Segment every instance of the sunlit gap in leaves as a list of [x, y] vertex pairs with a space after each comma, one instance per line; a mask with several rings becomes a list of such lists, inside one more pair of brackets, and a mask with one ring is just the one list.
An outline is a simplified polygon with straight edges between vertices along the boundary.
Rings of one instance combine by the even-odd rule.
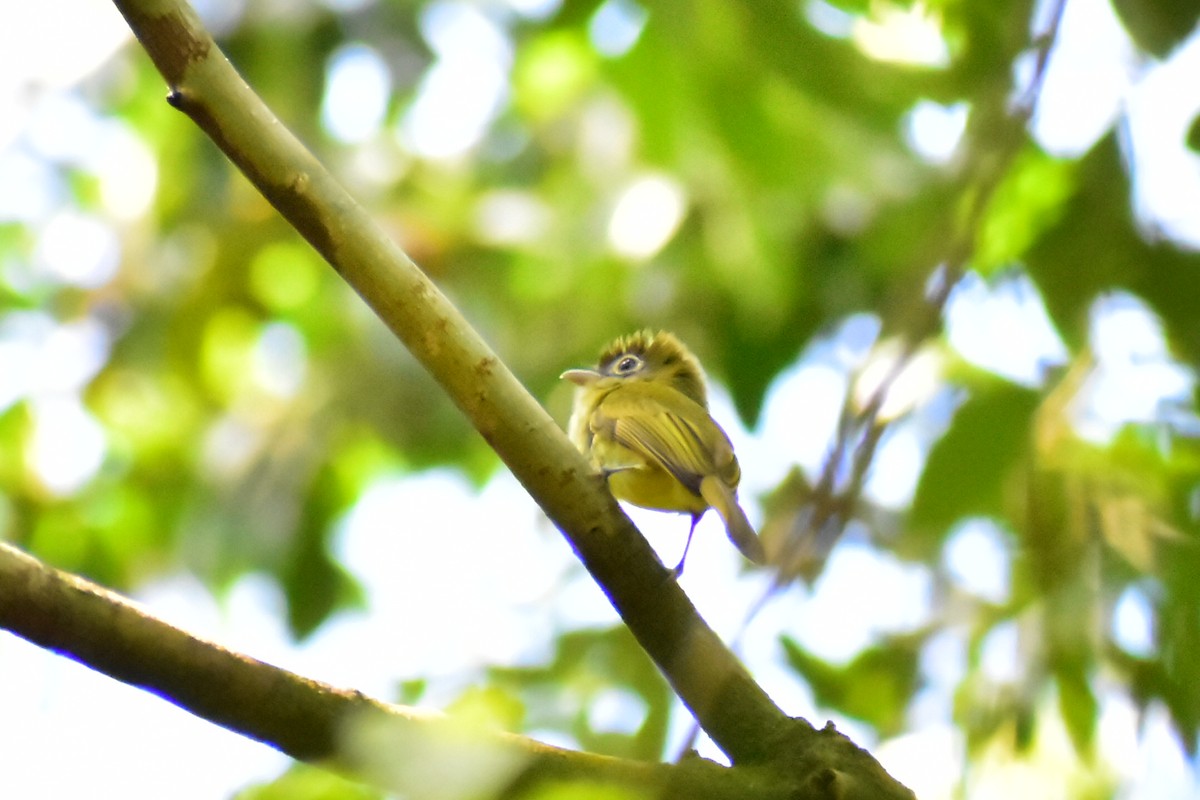
[[[341, 643], [346, 652], [361, 650], [361, 659], [383, 661], [398, 675], [408, 678], [456, 675], [467, 679], [485, 666], [535, 663], [546, 658], [555, 632], [601, 618], [615, 623], [615, 614], [592, 583], [591, 592], [577, 593], [568, 601], [556, 594], [573, 562], [567, 545], [508, 473], [502, 473], [477, 491], [456, 471], [436, 470], [417, 474], [384, 476], [372, 483], [340, 524], [334, 543], [340, 561], [366, 588], [372, 623], [360, 628], [361, 640]], [[390, 631], [381, 652], [377, 630]]]
[[218, 39], [235, 31], [246, 15], [248, 0], [196, 0], [192, 4], [207, 30]]
[[377, 0], [321, 0], [324, 5], [334, 11], [342, 14], [355, 12], [360, 10], [375, 3]]
[[[785, 593], [764, 608], [742, 641], [746, 659], [765, 688], [791, 713], [821, 716], [828, 710], [815, 708], [811, 693], [779, 659], [777, 636], [783, 630], [819, 658], [842, 664], [884, 636], [911, 632], [930, 622], [933, 583], [929, 568], [905, 562], [871, 543], [860, 523], [852, 523], [815, 584]], [[895, 350], [877, 343], [881, 325], [873, 315], [850, 316], [830, 332], [811, 341], [794, 365], [783, 371], [768, 390], [758, 430], [746, 434], [735, 422], [727, 427], [743, 465], [743, 495], [752, 520], [760, 519], [754, 500], [777, 485], [792, 467], [798, 464], [813, 481], [823, 466], [833, 443], [839, 414], [852, 377], [869, 359], [884, 365], [894, 360]], [[940, 425], [931, 423], [922, 408], [915, 423], [899, 425], [881, 446], [865, 491], [871, 501], [900, 509], [910, 502], [917, 466]], [[893, 402], [909, 410], [924, 403], [931, 380], [920, 362], [903, 383]], [[835, 714], [839, 729], [849, 730], [856, 741], [871, 741], [875, 735], [859, 722]], [[708, 591], [729, 593], [730, 582], [696, 587], [695, 594], [702, 599]], [[724, 422], [719, 390], [714, 397], [714, 411]], [[945, 418], [947, 409], [935, 410], [933, 415]]]
[[589, 37], [595, 50], [602, 55], [613, 58], [623, 55], [637, 42], [648, 18], [648, 13], [643, 7], [632, 0], [607, 0], [596, 9], [589, 23]]
[[347, 144], [360, 143], [368, 140], [377, 134], [384, 120], [392, 87], [390, 74], [383, 59], [373, 48], [361, 43], [352, 43], [339, 48], [330, 56], [326, 77], [326, 91], [321, 108], [321, 122], [329, 133], [340, 142]]
[[932, 348], [920, 349], [912, 354], [900, 370], [896, 373], [897, 363], [904, 353], [902, 343], [896, 339], [888, 339], [877, 344], [867, 359], [859, 366], [857, 378], [853, 387], [854, 408], [861, 413], [887, 382], [887, 390], [878, 406], [877, 420], [891, 422], [908, 414], [931, 400], [941, 381], [941, 359]]
[[553, 222], [553, 211], [534, 192], [511, 189], [498, 189], [483, 194], [476, 205], [474, 222], [477, 235], [487, 244], [498, 246], [514, 246], [534, 243], [550, 230]]
[[[819, 471], [832, 444], [838, 418], [850, 375], [870, 352], [880, 328], [878, 319], [872, 315], [858, 314], [847, 318], [827, 336], [819, 337], [810, 342], [794, 365], [782, 371], [769, 386], [758, 432], [752, 442], [744, 446], [735, 441], [735, 447], [742, 461], [759, 466], [753, 471], [744, 466], [743, 485], [747, 494], [769, 491], [794, 463], [811, 475]], [[760, 479], [755, 473], [765, 473]]]
[[518, 14], [530, 20], [544, 20], [560, 8], [563, 0], [503, 0], [504, 5], [506, 5]]
[[25, 444], [25, 463], [32, 476], [47, 491], [62, 496], [74, 494], [93, 477], [103, 462], [107, 447], [104, 429], [82, 403], [81, 393], [107, 361], [110, 342], [108, 333], [100, 323], [89, 318], [61, 325], [44, 313], [23, 311], [10, 313], [0, 319], [0, 412], [20, 400], [29, 400], [33, 428]]
[[403, 117], [398, 132], [403, 145], [417, 155], [432, 158], [450, 158], [460, 155], [479, 143], [509, 94], [508, 78], [513, 58], [512, 45], [506, 32], [479, 8], [464, 3], [437, 2], [423, 8], [419, 20], [421, 33], [437, 57], [422, 79], [416, 98]]
[[683, 218], [686, 208], [686, 196], [680, 184], [663, 175], [649, 175], [637, 179], [624, 189], [616, 201], [608, 226], [609, 244], [615, 253], [632, 261], [644, 261], [655, 255], [675, 234]]
[[1127, 653], [1134, 656], [1144, 658], [1152, 656], [1158, 649], [1154, 628], [1154, 611], [1150, 600], [1145, 589], [1138, 585], [1130, 585], [1125, 588], [1117, 600], [1112, 615], [1112, 636], [1115, 644]]
[[1043, 385], [1048, 368], [1066, 363], [1068, 353], [1053, 327], [1037, 289], [1026, 275], [1014, 273], [990, 283], [973, 272], [967, 272], [955, 287], [946, 306], [945, 315], [946, 336], [951, 347], [967, 361], [1021, 385], [1033, 387]]
[[1200, 170], [1196, 151], [1186, 146], [1188, 133], [1200, 110], [1200, 84], [1195, 77], [1200, 73], [1200, 31], [1177, 49], [1166, 62], [1147, 65], [1131, 92], [1127, 105], [1129, 113], [1128, 138], [1133, 157], [1133, 184], [1134, 206], [1151, 239], [1165, 234], [1187, 247], [1200, 249]]
[[929, 163], [944, 164], [950, 161], [956, 151], [965, 131], [968, 114], [967, 106], [961, 103], [945, 106], [927, 100], [916, 103], [906, 116], [904, 130], [905, 138], [911, 149]]
[[999, 605], [1008, 601], [1010, 594], [1011, 568], [1010, 545], [1006, 539], [1007, 535], [994, 520], [983, 518], [972, 518], [964, 521], [955, 527], [943, 548], [943, 560], [945, 568], [951, 579], [961, 590], [985, 602]]
[[[1052, 55], [1031, 129], [1036, 141], [1053, 156], [1079, 157], [1110, 131], [1118, 116], [1123, 115], [1119, 131], [1130, 162], [1136, 214], [1152, 236], [1165, 234], [1187, 246], [1200, 247], [1200, 170], [1196, 170], [1196, 155], [1185, 146], [1187, 133], [1200, 108], [1200, 84], [1194, 78], [1200, 70], [1200, 32], [1195, 33], [1163, 61], [1140, 58], [1110, 4], [1104, 0], [1077, 0], [1067, 3], [1060, 33]], [[1031, 58], [1019, 64], [1027, 73], [1033, 69]]]
[[[100, 290], [114, 279], [123, 253], [115, 224], [142, 216], [154, 197], [158, 170], [146, 146], [123, 121], [98, 114], [68, 85], [92, 69], [129, 35], [111, 6], [100, 17], [85, 8], [66, 16], [72, 23], [55, 27], [54, 38], [60, 42], [76, 29], [86, 40], [48, 64], [32, 53], [14, 74], [28, 76], [19, 96], [0, 93], [0, 103], [11, 112], [0, 115], [13, 128], [0, 130], [0, 222], [16, 221], [28, 225], [33, 235], [28, 251], [6, 261], [0, 278], [16, 296], [33, 297], [68, 289]], [[109, 324], [90, 314], [63, 323], [43, 312], [11, 311], [0, 317], [0, 411], [23, 399], [29, 402], [30, 426], [24, 444], [24, 465], [31, 479], [47, 493], [64, 497], [76, 494], [92, 480], [105, 461], [109, 444], [104, 428], [81, 399], [84, 390], [106, 364], [113, 334]], [[43, 38], [17, 35], [20, 24], [36, 24], [36, 15], [26, 15], [9, 33], [13, 37], [3, 57], [25, 52], [24, 43], [43, 43]], [[85, 211], [71, 185], [80, 178], [95, 180], [97, 204]], [[87, 20], [92, 24], [84, 31], [73, 26]]]
[[[875, 749], [886, 768], [901, 778], [922, 797], [953, 797], [966, 786], [966, 797], [1008, 798], [1023, 793], [1031, 797], [1044, 797], [1048, 787], [1068, 781], [1073, 785], [1096, 778], [1079, 761], [1060, 717], [1054, 691], [1034, 699], [1038, 723], [1028, 750], [1015, 759], [1010, 737], [995, 737], [970, 759], [973, 767], [963, 776], [956, 766], [969, 759], [961, 733], [947, 722], [952, 716], [951, 704], [967, 672], [966, 651], [961, 630], [948, 629], [927, 642], [921, 656], [921, 672], [926, 683], [909, 708], [910, 732], [884, 742]], [[1166, 712], [1153, 704], [1143, 715], [1122, 692], [1103, 691], [1099, 695], [1095, 755], [1111, 774], [1107, 777], [1138, 786], [1138, 797], [1185, 797], [1180, 791], [1193, 784], [1191, 769], [1179, 747]], [[998, 625], [983, 639], [978, 656], [981, 671], [994, 685], [995, 701], [1002, 702], [1005, 688], [1020, 680], [1026, 655], [1021, 652], [1016, 622]]]
[[[48, 216], [59, 204], [65, 189], [54, 168], [42, 158], [28, 153], [24, 148], [8, 147], [0, 149], [0, 221], [10, 222], [33, 223]], [[12, 279], [5, 275], [6, 282]]]
[[202, 464], [212, 479], [223, 482], [242, 475], [269, 446], [273, 424], [289, 407], [289, 402], [304, 389], [308, 373], [307, 344], [301, 331], [290, 323], [279, 321], [260, 321], [243, 312], [227, 311], [213, 316], [206, 327], [201, 364], [213, 396], [221, 398], [227, 409], [208, 428], [204, 437]]
[[940, 17], [923, 2], [911, 3], [873, 2], [868, 5], [864, 4], [865, 13], [857, 14], [827, 0], [809, 0], [803, 4], [802, 13], [807, 22], [816, 30], [832, 38], [853, 40], [859, 50], [869, 57], [880, 61], [907, 64], [940, 67], [949, 65], [950, 53], [942, 34]]
[[[1134, 51], [1126, 33], [1107, 0], [1073, 0], [1066, 4], [1058, 37], [1050, 57], [1037, 108], [1031, 123], [1031, 131], [1038, 143], [1054, 156], [1078, 156], [1085, 152], [1110, 129], [1128, 90], [1135, 58]], [[1029, 54], [1017, 64], [1017, 81], [1020, 86], [1028, 85], [1035, 65], [1033, 54]]]
[[[1171, 356], [1158, 319], [1140, 299], [1128, 294], [1118, 293], [1098, 300], [1092, 307], [1090, 344], [1094, 354], [1095, 364], [1082, 390], [1075, 409], [1074, 424], [1079, 435], [1094, 442], [1107, 442], [1124, 426], [1131, 423], [1158, 424], [1170, 421], [1172, 407], [1187, 408], [1196, 385], [1195, 371], [1178, 363]], [[1197, 419], [1193, 418], [1177, 421], [1193, 434], [1200, 428]]]
[[587, 710], [588, 722], [591, 729], [633, 735], [638, 731], [644, 722], [649, 710], [644, 697], [624, 688], [614, 687], [600, 691], [595, 697]]
[[112, 227], [96, 217], [74, 210], [63, 210], [50, 219], [42, 229], [34, 255], [35, 266], [59, 283], [93, 289], [106, 285], [116, 273], [120, 257], [120, 243]]
[[949, 51], [942, 36], [940, 19], [925, 3], [919, 2], [908, 4], [881, 2], [870, 3], [868, 15], [856, 18], [852, 32], [854, 41], [863, 53], [880, 61], [931, 66], [946, 66], [949, 62]]
[[979, 667], [981, 676], [994, 686], [1001, 687], [1018, 684], [1028, 667], [1029, 652], [1022, 652], [1021, 641], [1021, 630], [1018, 621], [1010, 619], [993, 625], [982, 639], [979, 655]]
[[44, 488], [55, 495], [68, 496], [77, 492], [96, 474], [103, 462], [106, 451], [105, 430], [76, 395], [62, 395], [38, 398], [33, 401], [33, 430], [26, 446], [26, 464]]
[[19, 115], [24, 130], [0, 154], [0, 216], [30, 222], [43, 221], [51, 209], [58, 209], [72, 197], [68, 184], [69, 173], [77, 171], [95, 179], [99, 188], [100, 210], [118, 221], [140, 219], [152, 202], [157, 185], [157, 165], [145, 144], [122, 120], [99, 116], [74, 90], [56, 90], [33, 95], [36, 99], [26, 104]]
[[853, 31], [855, 15], [824, 0], [809, 0], [804, 3], [803, 13], [806, 20], [814, 29], [830, 37], [842, 39], [849, 37]]
[[783, 625], [783, 632], [803, 643], [806, 649], [831, 662], [844, 663], [886, 634], [911, 632], [929, 622], [933, 597], [932, 577], [924, 566], [905, 562], [861, 540], [846, 540], [835, 548], [825, 569], [810, 595], [794, 607], [790, 622]]
[[100, 116], [74, 92], [46, 96], [35, 108], [29, 122], [27, 143], [44, 158], [64, 168], [77, 169], [99, 180], [99, 196], [102, 210], [120, 221], [139, 219], [150, 208], [157, 186], [157, 164], [154, 156], [141, 138], [120, 118]]
[[264, 324], [255, 343], [251, 362], [255, 381], [264, 391], [281, 399], [294, 397], [302, 387], [307, 373], [307, 348], [303, 334], [294, 326], [286, 322], [275, 321]]
[[[0, 30], [0, 102], [0, 152], [1, 154], [28, 124], [28, 116], [36, 98], [61, 92], [92, 73], [132, 37], [128, 27], [113, 4], [88, 0], [53, 0], [39, 3], [36, 13], [31, 9], [8, 13]], [[0, 197], [10, 188], [5, 181], [0, 181]]]

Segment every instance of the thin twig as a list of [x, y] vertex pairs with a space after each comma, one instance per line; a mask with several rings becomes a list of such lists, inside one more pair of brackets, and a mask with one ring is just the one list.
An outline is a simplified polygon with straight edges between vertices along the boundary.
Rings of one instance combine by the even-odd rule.
[[[856, 512], [869, 470], [880, 441], [892, 421], [880, 419], [880, 410], [899, 376], [906, 370], [925, 341], [940, 330], [946, 303], [974, 255], [978, 231], [996, 190], [1029, 136], [1027, 127], [1040, 98], [1051, 55], [1059, 33], [1067, 0], [1056, 0], [1045, 31], [1034, 38], [1035, 60], [1031, 80], [1009, 113], [1009, 122], [1022, 133], [1007, 138], [1002, 152], [976, 153], [974, 175], [965, 196], [968, 206], [956, 233], [951, 239], [920, 314], [902, 336], [901, 350], [884, 377], [857, 411], [852, 388], [862, 375], [862, 367], [851, 382], [844, 398], [834, 441], [820, 471], [808, 512], [799, 514], [780, 556], [775, 581], [748, 613], [742, 631], [772, 596], [801, 574], [817, 572]], [[837, 476], [848, 472], [849, 478], [840, 483]]]

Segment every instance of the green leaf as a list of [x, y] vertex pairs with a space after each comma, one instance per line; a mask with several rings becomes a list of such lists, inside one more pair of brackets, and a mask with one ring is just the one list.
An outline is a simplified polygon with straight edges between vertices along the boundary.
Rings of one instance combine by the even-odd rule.
[[657, 796], [648, 791], [641, 791], [629, 788], [583, 781], [573, 781], [571, 782], [553, 783], [541, 786], [526, 796], [528, 800], [650, 800]]
[[[550, 729], [570, 732], [584, 749], [609, 755], [658, 761], [663, 755], [672, 696], [663, 678], [627, 629], [622, 626], [610, 629], [568, 632], [558, 639], [554, 658], [544, 666], [517, 668], [494, 668], [490, 673], [495, 684], [512, 689], [525, 703], [527, 729]], [[604, 721], [594, 718], [597, 702], [615, 699], [632, 713], [641, 704], [641, 720], [632, 720], [636, 728], [630, 733], [605, 728]]]
[[927, 554], [935, 550], [950, 527], [963, 517], [974, 516], [1006, 517], [1005, 488], [1012, 471], [1028, 453], [1031, 445], [1031, 424], [1040, 399], [1038, 392], [997, 380], [973, 388], [971, 396], [957, 411], [947, 431], [931, 450], [917, 487], [910, 515], [911, 525], [908, 542]]
[[379, 800], [384, 796], [381, 792], [341, 777], [333, 773], [301, 763], [296, 763], [285, 773], [271, 782], [250, 787], [236, 794], [236, 800]]
[[1187, 147], [1194, 152], [1200, 152], [1200, 114], [1193, 118], [1188, 128], [1185, 139]]
[[1086, 673], [1081, 663], [1072, 660], [1056, 664], [1054, 671], [1058, 689], [1059, 709], [1070, 737], [1077, 751], [1085, 755], [1091, 752], [1095, 731], [1099, 705], [1088, 681]]
[[1166, 703], [1185, 748], [1194, 757], [1197, 751], [1196, 731], [1200, 726], [1200, 627], [1195, 623], [1200, 617], [1200, 582], [1195, 577], [1200, 574], [1200, 552], [1194, 524], [1188, 538], [1167, 543], [1162, 548], [1163, 577], [1169, 591], [1156, 607], [1158, 647], [1157, 659], [1159, 668], [1152, 673], [1155, 680], [1145, 687], [1154, 696], [1161, 697]]
[[1079, 164], [1077, 187], [1056, 225], [1050, 227], [1028, 251], [1025, 262], [1061, 335], [1072, 349], [1080, 349], [1088, 339], [1091, 305], [1101, 293], [1122, 288], [1142, 297], [1162, 318], [1171, 344], [1189, 360], [1200, 361], [1200, 278], [1200, 254], [1179, 249], [1168, 241], [1147, 242], [1136, 225], [1130, 204], [1130, 186], [1115, 133], [1100, 141]]
[[280, 570], [279, 579], [286, 596], [289, 628], [296, 637], [302, 639], [310, 634], [335, 611], [341, 608], [360, 606], [364, 600], [358, 582], [329, 553], [327, 538], [332, 517], [342, 509], [340, 491], [331, 469], [318, 473], [305, 504], [289, 550]]
[[447, 706], [445, 711], [456, 719], [465, 722], [473, 728], [512, 731], [520, 730], [525, 716], [525, 707], [520, 698], [514, 693], [498, 686], [471, 686], [466, 689]]
[[891, 736], [903, 730], [908, 705], [919, 686], [919, 653], [924, 638], [920, 636], [897, 636], [862, 651], [849, 663], [841, 667], [829, 663], [811, 654], [798, 641], [786, 636], [781, 639], [788, 662], [808, 683], [818, 703], [870, 724], [882, 736]]
[[1164, 58], [1195, 30], [1200, 14], [1200, 6], [1193, 2], [1181, 2], [1177, 0], [1113, 0], [1113, 7], [1131, 36], [1139, 47], [1160, 58]]
[[1011, 267], [1042, 232], [1057, 220], [1074, 187], [1074, 163], [1051, 157], [1031, 146], [1016, 160], [996, 189], [982, 223], [972, 264], [981, 274], [988, 276], [999, 270]]
[[979, 757], [1004, 730], [1008, 733], [1017, 752], [1026, 751], [1032, 742], [1036, 718], [1030, 698], [1017, 687], [1006, 684], [997, 684], [983, 676], [976, 664], [956, 689], [954, 700], [954, 719], [965, 736], [968, 755]]

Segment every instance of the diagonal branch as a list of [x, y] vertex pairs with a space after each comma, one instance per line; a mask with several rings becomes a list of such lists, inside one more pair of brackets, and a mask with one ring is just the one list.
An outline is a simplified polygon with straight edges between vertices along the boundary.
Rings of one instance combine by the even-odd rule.
[[[709, 735], [737, 765], [760, 765], [727, 771], [701, 760], [697, 769], [749, 776], [764, 792], [734, 792], [727, 796], [886, 798], [912, 797], [867, 754], [829, 726], [818, 732], [805, 722], [786, 717], [703, 620], [577, 450], [434, 285], [382, 231], [259, 100], [223, 56], [192, 10], [180, 0], [113, 0], [170, 86], [169, 102], [197, 123], [265, 196], [358, 293], [438, 381], [562, 532], [641, 644]], [[49, 569], [7, 547], [0, 547], [0, 625], [45, 647], [64, 652], [119, 679], [145, 687], [206, 718], [264, 741], [305, 760], [353, 761], [336, 741], [347, 716], [365, 710], [371, 718], [391, 715], [387, 708], [360, 695], [334, 690], [205, 643], [139, 613], [115, 595]], [[513, 737], [497, 737], [504, 757], [530, 757], [550, 772], [569, 755]], [[708, 776], [685, 788], [673, 778], [661, 796], [708, 797]], [[588, 767], [605, 763], [599, 756], [575, 754]], [[411, 729], [418, 721], [411, 713], [396, 712]], [[391, 753], [394, 738], [369, 751]], [[647, 785], [664, 785], [656, 772]]]
[[408, 797], [494, 797], [506, 800], [546, 796], [550, 788], [575, 783], [623, 788], [632, 796], [668, 800], [808, 800], [833, 797], [879, 800], [913, 797], [889, 777], [876, 762], [829, 727], [808, 737], [770, 765], [729, 769], [697, 757], [674, 765], [645, 763], [561, 749], [521, 736], [471, 727], [433, 712], [385, 704], [356, 692], [334, 688], [204, 641], [153, 617], [128, 600], [83, 579], [52, 568], [9, 545], [0, 542], [0, 626], [37, 645], [72, 658], [118, 680], [145, 689], [205, 719], [279, 749], [292, 757], [333, 769]]
[[192, 118], [279, 211], [348, 282], [442, 386], [562, 532], [639, 641], [708, 734], [735, 763], [766, 759], [789, 721], [700, 616], [573, 445], [446, 298], [253, 93], [221, 53], [191, 8], [177, 0], [114, 0], [170, 87], [169, 102]]
[[[334, 688], [201, 640], [152, 616], [124, 598], [80, 578], [58, 571], [6, 544], [0, 543], [0, 628], [10, 629], [33, 643], [71, 657], [121, 681], [147, 689], [208, 720], [275, 747], [297, 759], [319, 763], [408, 796], [429, 796], [429, 785], [438, 786], [435, 796], [523, 796], [548, 782], [595, 781], [634, 789], [639, 796], [768, 800], [790, 796], [780, 788], [699, 759], [682, 765], [649, 764], [565, 750], [512, 734], [475, 729], [432, 712], [385, 704], [356, 692]], [[455, 782], [471, 782], [457, 795]]]

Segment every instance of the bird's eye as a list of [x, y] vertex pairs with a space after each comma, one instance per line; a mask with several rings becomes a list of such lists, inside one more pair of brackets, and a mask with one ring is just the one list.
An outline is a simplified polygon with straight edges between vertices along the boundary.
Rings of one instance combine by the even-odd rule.
[[636, 356], [625, 356], [618, 361], [614, 370], [619, 374], [629, 374], [638, 368], [641, 362]]

